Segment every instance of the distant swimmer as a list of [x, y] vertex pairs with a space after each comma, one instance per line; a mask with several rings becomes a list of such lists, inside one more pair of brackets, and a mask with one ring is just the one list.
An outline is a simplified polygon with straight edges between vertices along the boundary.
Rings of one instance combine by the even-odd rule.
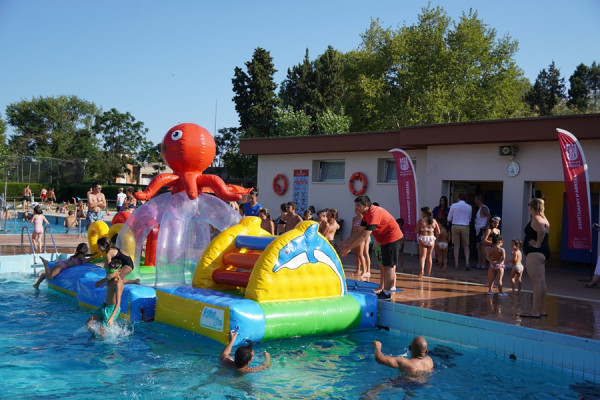
[[428, 355], [427, 341], [424, 337], [420, 336], [414, 338], [408, 349], [411, 353], [411, 359], [401, 356], [396, 357], [384, 355], [381, 351], [382, 344], [378, 341], [373, 341], [372, 343], [375, 349], [374, 356], [377, 363], [394, 368], [396, 368], [403, 372], [410, 374], [416, 374], [433, 370], [433, 361]]
[[229, 342], [220, 356], [220, 361], [225, 367], [237, 370], [244, 373], [259, 372], [268, 369], [271, 364], [271, 359], [269, 353], [265, 351], [263, 354], [265, 358], [264, 362], [260, 365], [256, 367], [248, 367], [254, 357], [254, 351], [250, 345], [244, 345], [237, 348], [233, 359], [230, 355], [233, 345], [238, 334], [235, 330], [231, 330], [229, 334]]

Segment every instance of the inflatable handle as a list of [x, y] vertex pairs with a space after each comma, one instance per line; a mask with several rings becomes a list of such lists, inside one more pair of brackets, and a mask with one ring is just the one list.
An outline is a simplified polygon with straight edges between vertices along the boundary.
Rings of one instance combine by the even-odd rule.
[[225, 266], [231, 266], [249, 269], [253, 268], [260, 256], [260, 254], [244, 254], [236, 253], [230, 252], [232, 253], [227, 253], [223, 255], [222, 261]]
[[257, 236], [239, 235], [235, 239], [235, 246], [239, 249], [244, 248], [254, 250], [264, 250], [276, 237], [261, 236]]
[[215, 283], [219, 283], [242, 287], [247, 287], [250, 277], [250, 273], [248, 272], [234, 271], [219, 269], [213, 272], [212, 277]]

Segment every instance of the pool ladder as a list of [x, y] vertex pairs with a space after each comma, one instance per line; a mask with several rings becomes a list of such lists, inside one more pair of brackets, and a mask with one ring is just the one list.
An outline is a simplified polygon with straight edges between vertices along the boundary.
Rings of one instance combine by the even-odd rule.
[[[21, 230], [21, 249], [23, 248], [24, 242], [24, 233], [26, 233], [29, 240], [30, 247], [33, 255], [33, 263], [30, 267], [34, 269], [33, 273], [37, 275], [37, 268], [43, 268], [43, 264], [37, 263], [36, 260], [36, 256], [35, 247], [32, 240], [31, 235], [29, 231], [29, 227], [23, 226]], [[46, 247], [47, 249], [46, 240], [47, 236], [46, 232], [49, 232], [54, 250], [54, 259], [58, 258], [58, 252], [57, 248], [53, 234], [52, 228], [48, 225], [44, 228], [44, 234], [43, 236], [44, 240], [43, 247], [43, 252], [46, 253]]]

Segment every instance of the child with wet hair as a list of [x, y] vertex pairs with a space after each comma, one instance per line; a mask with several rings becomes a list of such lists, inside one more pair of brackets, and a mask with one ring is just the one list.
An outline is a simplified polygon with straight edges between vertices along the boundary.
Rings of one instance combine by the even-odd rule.
[[[522, 242], [516, 238], [511, 241], [511, 247], [512, 251], [511, 256], [511, 260], [507, 262], [513, 265], [510, 278], [511, 280], [512, 293], [520, 294], [522, 286], [522, 278], [524, 267], [522, 264], [523, 255], [521, 250], [522, 246]], [[515, 291], [515, 281], [519, 290]]]
[[254, 351], [250, 345], [245, 345], [241, 346], [236, 350], [234, 359], [230, 355], [234, 343], [238, 334], [236, 330], [231, 330], [229, 333], [229, 342], [220, 356], [220, 360], [221, 364], [228, 368], [237, 370], [243, 373], [257, 372], [265, 370], [269, 368], [271, 364], [271, 358], [269, 353], [265, 351], [263, 354], [265, 358], [264, 362], [260, 365], [256, 367], [248, 367], [254, 357]]
[[499, 292], [498, 297], [505, 297], [508, 295], [502, 291], [502, 281], [505, 268], [504, 259], [505, 261], [505, 251], [502, 247], [503, 241], [502, 236], [498, 234], [492, 238], [492, 246], [487, 254], [486, 258], [490, 266], [488, 270], [488, 295], [494, 295], [492, 288], [495, 280]]
[[34, 228], [31, 236], [35, 249], [38, 253], [42, 253], [42, 236], [44, 233], [44, 224], [49, 225], [48, 221], [43, 214], [42, 206], [36, 205], [33, 211], [34, 214], [31, 220]]
[[94, 333], [93, 325], [97, 322], [101, 322], [97, 333], [103, 335], [108, 327], [111, 327], [118, 316], [120, 312], [120, 306], [124, 283], [120, 276], [120, 270], [123, 264], [121, 260], [117, 259], [112, 259], [105, 267], [107, 277], [100, 280], [95, 283], [96, 288], [103, 286], [105, 282], [107, 284], [105, 301], [91, 316], [86, 323], [87, 329]]

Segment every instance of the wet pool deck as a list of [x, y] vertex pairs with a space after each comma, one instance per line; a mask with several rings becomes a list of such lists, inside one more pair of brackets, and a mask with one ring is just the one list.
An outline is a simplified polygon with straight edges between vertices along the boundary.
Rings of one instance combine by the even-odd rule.
[[[588, 289], [583, 286], [589, 279], [593, 265], [560, 263], [558, 255], [553, 255], [551, 261], [546, 267], [547, 274], [548, 296], [546, 302], [548, 316], [540, 319], [522, 318], [518, 315], [529, 310], [531, 303], [530, 282], [525, 272], [523, 279], [523, 292], [518, 295], [509, 293], [505, 298], [487, 295], [487, 271], [479, 270], [454, 270], [450, 262], [447, 273], [440, 273], [438, 267], [434, 264], [432, 276], [418, 280], [418, 263], [416, 255], [405, 254], [405, 265], [397, 275], [397, 287], [403, 291], [393, 293], [392, 301], [403, 304], [462, 315], [586, 338], [600, 340], [600, 289]], [[20, 235], [0, 235], [0, 255], [30, 253], [27, 240], [22, 250]], [[75, 235], [55, 235], [55, 240], [60, 252], [72, 253], [77, 244], [88, 239]], [[355, 269], [354, 256], [351, 254], [342, 258], [347, 275], [350, 279]], [[510, 269], [503, 278], [505, 291], [510, 293]], [[370, 281], [379, 282], [379, 272], [374, 268]]]
[[[547, 316], [539, 319], [519, 317], [519, 314], [529, 312], [532, 300], [530, 282], [525, 271], [523, 279], [523, 291], [519, 294], [511, 294], [510, 268], [503, 278], [503, 287], [508, 296], [503, 298], [487, 295], [487, 270], [456, 270], [450, 265], [446, 273], [440, 273], [438, 267], [434, 264], [432, 277], [417, 278], [419, 270], [417, 256], [405, 255], [405, 266], [397, 275], [397, 287], [403, 291], [392, 293], [392, 301], [408, 305], [504, 323], [592, 339], [600, 340], [600, 289], [583, 287], [590, 277], [592, 265], [563, 263], [559, 261], [551, 262], [546, 267], [548, 292], [546, 303]], [[353, 255], [342, 258], [348, 275], [355, 272]], [[374, 269], [370, 282], [379, 282], [379, 273]], [[552, 259], [558, 260], [558, 255], [553, 255]]]

